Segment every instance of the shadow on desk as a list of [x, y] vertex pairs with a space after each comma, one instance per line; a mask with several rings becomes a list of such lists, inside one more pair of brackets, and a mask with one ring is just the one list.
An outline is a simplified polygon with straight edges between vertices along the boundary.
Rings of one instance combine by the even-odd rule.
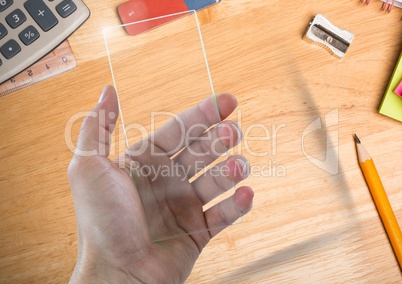
[[[353, 233], [353, 227], [349, 227], [340, 229], [309, 239], [290, 247], [284, 249], [252, 263], [251, 264], [234, 271], [228, 275], [222, 278], [217, 280], [217, 283], [239, 283], [248, 282], [244, 280], [251, 280], [248, 278], [262, 279], [270, 274], [270, 270], [279, 270], [283, 267], [288, 266], [290, 262], [295, 259], [312, 255], [315, 253], [325, 249], [326, 247], [335, 245], [340, 240], [338, 239], [346, 234], [349, 238], [351, 234], [359, 234], [355, 230]], [[360, 278], [360, 275], [356, 276]]]
[[[336, 173], [328, 173], [328, 180], [330, 180], [337, 192], [334, 192], [334, 200], [339, 200], [341, 206], [348, 211], [348, 216], [344, 216], [347, 225], [338, 229], [316, 236], [293, 245], [261, 259], [257, 260], [246, 266], [234, 271], [226, 276], [217, 280], [217, 283], [245, 283], [265, 279], [269, 276], [272, 281], [277, 271], [289, 270], [291, 274], [291, 270], [293, 266], [298, 265], [296, 260], [302, 258], [306, 265], [305, 269], [311, 269], [313, 279], [321, 275], [314, 275], [315, 266], [320, 264], [321, 260], [312, 260], [320, 256], [320, 252], [326, 251], [330, 251], [343, 243], [356, 243], [356, 247], [364, 245], [361, 241], [361, 227], [354, 208], [349, 186], [339, 161], [339, 148], [338, 141], [331, 141], [331, 138], [327, 134], [329, 130], [325, 122], [322, 118], [324, 115], [320, 110], [310, 89], [307, 82], [303, 76], [302, 71], [298, 70], [294, 59], [286, 65], [293, 69], [288, 70], [290, 79], [294, 85], [298, 87], [298, 91], [294, 93], [294, 97], [290, 98], [296, 103], [302, 103], [304, 107], [308, 108], [309, 120], [313, 122], [321, 118], [320, 124], [320, 132], [324, 134], [316, 140], [314, 144], [319, 152], [326, 153], [327, 157], [332, 157], [333, 160], [328, 162], [336, 163]], [[359, 267], [365, 265], [365, 256], [357, 257], [352, 256], [349, 263], [345, 259], [345, 265], [351, 264]], [[365, 275], [365, 269], [358, 269], [359, 273], [350, 276], [356, 280]], [[284, 279], [275, 279], [279, 282], [286, 281], [293, 276], [295, 281], [299, 280], [296, 271], [293, 275], [289, 275]], [[322, 266], [326, 262], [334, 262], [334, 259], [322, 259]], [[355, 255], [353, 251], [343, 251], [343, 253]], [[309, 258], [313, 264], [308, 268]], [[326, 273], [322, 271], [316, 271], [316, 273]], [[340, 263], [344, 260], [339, 259]]]

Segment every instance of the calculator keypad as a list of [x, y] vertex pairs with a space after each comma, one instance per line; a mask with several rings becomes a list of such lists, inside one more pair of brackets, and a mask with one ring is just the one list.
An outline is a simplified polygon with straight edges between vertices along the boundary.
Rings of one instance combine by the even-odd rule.
[[17, 41], [13, 40], [10, 40], [0, 48], [0, 51], [6, 59], [10, 59], [20, 52], [21, 50], [21, 48]]
[[14, 29], [18, 27], [23, 23], [25, 22], [27, 18], [26, 17], [24, 13], [19, 9], [16, 9], [6, 17], [6, 21], [9, 25], [10, 27]]
[[13, 0], [0, 0], [0, 12], [3, 12], [4, 11], [13, 4]]
[[40, 37], [39, 33], [35, 27], [31, 25], [30, 25], [19, 34], [19, 37], [22, 42], [27, 46], [31, 44]]
[[34, 63], [51, 51], [66, 39], [89, 18], [90, 13], [82, 0], [0, 0], [0, 84], [14, 76]]
[[6, 28], [3, 24], [0, 23], [0, 40], [7, 35], [8, 32]]
[[58, 22], [57, 18], [55, 16], [46, 4], [41, 0], [28, 0], [24, 5], [28, 12], [31, 16], [42, 29], [44, 32], [48, 31], [55, 26]]
[[65, 18], [71, 15], [77, 8], [73, 1], [69, 0], [65, 0], [55, 7], [58, 13], [61, 17]]

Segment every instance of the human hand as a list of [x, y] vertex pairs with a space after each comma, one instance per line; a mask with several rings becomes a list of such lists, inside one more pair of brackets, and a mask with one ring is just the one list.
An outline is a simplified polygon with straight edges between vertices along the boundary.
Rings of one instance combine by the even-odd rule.
[[[110, 135], [113, 131], [117, 119], [118, 105], [116, 94], [112, 87], [106, 87], [97, 106], [84, 120], [79, 136], [76, 152], [69, 166], [68, 173], [78, 223], [78, 259], [70, 283], [173, 283], [184, 282], [204, 247], [218, 233], [252, 208], [253, 190], [245, 186], [237, 189], [233, 195], [203, 212], [204, 205], [237, 183], [246, 178], [250, 169], [247, 161], [242, 155], [232, 156], [213, 167], [221, 170], [219, 176], [208, 171], [190, 183], [189, 179], [197, 173], [200, 164], [207, 166], [240, 141], [241, 133], [237, 124], [231, 121], [225, 121], [207, 131], [206, 129], [224, 119], [236, 108], [237, 103], [234, 97], [228, 94], [218, 96], [219, 119], [212, 96], [174, 118], [150, 136], [135, 144], [124, 154], [113, 162], [108, 158]], [[156, 171], [150, 171], [146, 174], [141, 170], [145, 168], [149, 169], [158, 168], [172, 169], [169, 175], [163, 175]], [[184, 137], [197, 138], [190, 141]], [[172, 238], [164, 238], [167, 236], [179, 236]], [[85, 156], [81, 153], [92, 153]]]

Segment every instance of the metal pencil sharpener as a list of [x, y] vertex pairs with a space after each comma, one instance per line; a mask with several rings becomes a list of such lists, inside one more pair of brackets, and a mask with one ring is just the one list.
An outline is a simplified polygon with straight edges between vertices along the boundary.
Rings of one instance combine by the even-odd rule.
[[353, 34], [347, 30], [341, 29], [331, 23], [326, 17], [321, 14], [317, 14], [309, 24], [308, 28], [303, 38], [307, 42], [319, 45], [327, 50], [333, 55], [338, 58], [343, 58], [351, 43], [354, 38]]

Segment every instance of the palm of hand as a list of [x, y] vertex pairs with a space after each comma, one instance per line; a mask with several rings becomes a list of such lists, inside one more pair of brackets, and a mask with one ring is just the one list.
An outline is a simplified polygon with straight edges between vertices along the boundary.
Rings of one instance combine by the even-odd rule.
[[[252, 192], [250, 188], [241, 188], [230, 198], [203, 212], [203, 205], [230, 187], [234, 183], [245, 178], [244, 163], [238, 163], [239, 159], [245, 161], [244, 157], [231, 157], [220, 165], [229, 164], [229, 176], [216, 178], [207, 175], [197, 179], [195, 183], [189, 183], [187, 173], [195, 174], [190, 170], [196, 160], [189, 151], [184, 151], [173, 158], [169, 154], [171, 147], [164, 145], [160, 137], [167, 135], [162, 130], [153, 137], [158, 144], [152, 144], [138, 155], [124, 154], [124, 167], [117, 161], [112, 162], [106, 157], [98, 156], [87, 159], [86, 166], [81, 166], [82, 175], [91, 174], [77, 185], [71, 182], [78, 221], [80, 250], [76, 270], [87, 258], [92, 262], [97, 261], [122, 273], [126, 279], [159, 283], [165, 282], [171, 283], [184, 281], [203, 248], [213, 236], [240, 216], [240, 211], [245, 213], [251, 208]], [[227, 145], [223, 145], [218, 152], [222, 152], [228, 146], [233, 146], [239, 137], [231, 136], [228, 139]], [[200, 159], [207, 165], [215, 159], [217, 155], [210, 155]], [[76, 179], [74, 170], [80, 167], [73, 167], [69, 172], [70, 181]], [[96, 191], [88, 201], [86, 187]], [[208, 185], [213, 189], [204, 193], [199, 189]], [[113, 97], [109, 96], [100, 105], [109, 100], [113, 110]], [[219, 136], [218, 129], [215, 129], [215, 137]], [[233, 128], [233, 124], [228, 124], [227, 129]], [[82, 189], [74, 192], [75, 186]], [[113, 131], [105, 127], [107, 133]], [[161, 170], [166, 170], [165, 174], [161, 174]], [[157, 155], [150, 149], [156, 150]], [[84, 257], [82, 251], [87, 252]], [[171, 130], [172, 126], [165, 127]], [[131, 149], [136, 149], [136, 144]]]

